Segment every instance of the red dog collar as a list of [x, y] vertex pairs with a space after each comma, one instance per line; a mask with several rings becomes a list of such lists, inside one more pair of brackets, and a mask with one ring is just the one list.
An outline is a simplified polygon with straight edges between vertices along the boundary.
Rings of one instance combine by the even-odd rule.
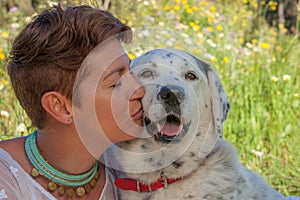
[[181, 179], [182, 178], [168, 178], [165, 176], [163, 176], [156, 181], [150, 184], [146, 184], [142, 183], [138, 180], [129, 179], [125, 178], [118, 178], [114, 183], [117, 187], [123, 190], [130, 190], [140, 192], [149, 192], [162, 188], [167, 188], [168, 185], [173, 183]]

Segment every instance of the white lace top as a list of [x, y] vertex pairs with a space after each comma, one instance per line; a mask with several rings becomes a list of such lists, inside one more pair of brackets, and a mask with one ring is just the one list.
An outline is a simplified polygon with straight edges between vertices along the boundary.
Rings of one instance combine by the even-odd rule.
[[[24, 170], [6, 151], [0, 148], [0, 200], [4, 199], [13, 200], [55, 200], [56, 198], [50, 193], [36, 182], [31, 176], [27, 174]], [[113, 186], [115, 178], [114, 172], [110, 168], [106, 167], [106, 182], [99, 200], [117, 200], [117, 194]]]

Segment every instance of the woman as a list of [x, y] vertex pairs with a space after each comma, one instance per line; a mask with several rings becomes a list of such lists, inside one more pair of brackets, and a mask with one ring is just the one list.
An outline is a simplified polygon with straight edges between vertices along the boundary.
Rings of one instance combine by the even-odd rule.
[[[37, 130], [28, 136], [0, 142], [0, 199], [115, 199], [110, 179], [114, 179], [112, 172], [97, 160], [110, 144], [131, 139], [141, 131], [142, 118], [143, 112], [141, 99], [144, 95], [144, 90], [128, 72], [130, 60], [121, 45], [121, 41], [128, 42], [131, 37], [130, 28], [123, 24], [109, 13], [86, 6], [70, 7], [64, 10], [58, 5], [44, 11], [33, 19], [21, 32], [14, 41], [8, 66], [8, 71], [16, 96]], [[76, 76], [76, 87], [73, 88]]]

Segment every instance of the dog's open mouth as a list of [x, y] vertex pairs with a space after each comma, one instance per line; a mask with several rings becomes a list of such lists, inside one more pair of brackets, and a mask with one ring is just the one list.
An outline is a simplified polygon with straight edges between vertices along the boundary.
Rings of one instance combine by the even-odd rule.
[[147, 117], [144, 118], [145, 123], [147, 131], [150, 135], [153, 135], [155, 140], [164, 143], [168, 143], [172, 141], [177, 141], [184, 136], [188, 129], [190, 124], [190, 122], [186, 124], [182, 124], [180, 117], [175, 114], [169, 114], [164, 118], [160, 120], [157, 122], [153, 122]]

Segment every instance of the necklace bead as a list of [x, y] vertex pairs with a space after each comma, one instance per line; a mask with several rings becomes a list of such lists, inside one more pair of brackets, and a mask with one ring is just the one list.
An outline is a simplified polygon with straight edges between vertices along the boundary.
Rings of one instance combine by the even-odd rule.
[[88, 171], [82, 174], [77, 175], [62, 173], [64, 172], [59, 171], [53, 167], [43, 158], [38, 149], [36, 140], [38, 131], [35, 132], [28, 136], [25, 141], [25, 151], [28, 158], [34, 167], [32, 168], [31, 172], [31, 176], [35, 178], [41, 175], [50, 180], [48, 184], [48, 190], [51, 192], [58, 190], [58, 195], [62, 196], [66, 194], [70, 197], [73, 197], [76, 191], [77, 196], [81, 197], [86, 194], [89, 193], [96, 184], [100, 176], [98, 169], [99, 165], [97, 161], [94, 166]]

